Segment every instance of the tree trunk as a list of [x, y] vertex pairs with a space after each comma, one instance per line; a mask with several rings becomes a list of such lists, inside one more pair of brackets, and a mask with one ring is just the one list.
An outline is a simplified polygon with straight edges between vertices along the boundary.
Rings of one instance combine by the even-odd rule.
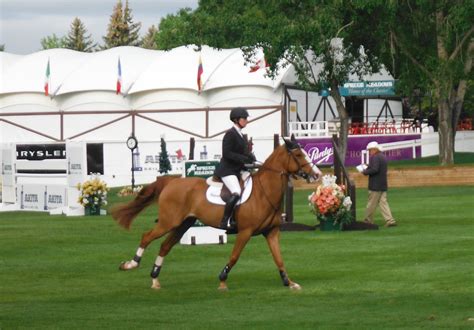
[[443, 99], [439, 100], [438, 107], [439, 126], [438, 130], [439, 136], [439, 161], [442, 166], [454, 164], [454, 130], [452, 124], [452, 113], [447, 100]]
[[348, 120], [349, 118], [340, 94], [339, 91], [339, 87], [337, 81], [331, 81], [331, 89], [330, 93], [336, 104], [337, 111], [339, 115], [340, 126], [339, 131], [339, 148], [341, 152], [341, 160], [342, 164], [345, 164], [345, 160], [347, 151], [348, 137]]

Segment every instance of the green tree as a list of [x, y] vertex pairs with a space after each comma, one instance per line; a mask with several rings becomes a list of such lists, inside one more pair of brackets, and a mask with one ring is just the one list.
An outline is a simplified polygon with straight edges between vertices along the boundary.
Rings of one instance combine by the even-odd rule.
[[439, 128], [439, 160], [441, 165], [453, 164], [454, 158], [456, 127], [466, 95], [469, 79], [472, 79], [472, 65], [474, 54], [474, 27], [472, 18], [474, 17], [474, 1], [453, 0], [431, 1], [427, 0], [411, 1], [406, 1], [391, 2], [386, 7], [387, 12], [386, 19], [389, 25], [386, 36], [379, 40], [386, 45], [380, 48], [384, 61], [395, 76], [400, 79], [400, 86], [403, 93], [409, 96], [415, 90], [419, 90], [423, 94], [432, 92], [437, 105]]
[[123, 8], [122, 1], [118, 0], [118, 1], [113, 10], [107, 30], [107, 35], [103, 37], [104, 43], [101, 49], [106, 49], [121, 46], [137, 46], [139, 43], [139, 30], [141, 26], [141, 23], [134, 23], [131, 10], [128, 4], [128, 0], [126, 2], [125, 8]]
[[125, 39], [126, 45], [133, 46], [140, 46], [139, 34], [141, 26], [141, 22], [134, 23], [133, 19], [132, 10], [129, 6], [129, 2], [130, 1], [126, 0], [126, 2], [123, 14], [123, 21], [125, 29]]
[[165, 174], [172, 170], [167, 150], [166, 145], [164, 138], [161, 138], [161, 151], [159, 155], [159, 172], [163, 174], [164, 173]]
[[57, 48], [66, 48], [66, 38], [65, 36], [61, 37], [55, 36], [57, 35], [53, 33], [51, 36], [47, 36], [44, 38], [42, 38], [40, 42], [42, 47], [42, 50]]
[[320, 1], [223, 0], [218, 2], [211, 0], [201, 0], [198, 8], [193, 12], [181, 11], [176, 15], [168, 16], [160, 22], [159, 47], [175, 47], [172, 38], [184, 44], [206, 44], [219, 48], [227, 48], [240, 47], [244, 52], [247, 63], [253, 61], [258, 50], [263, 49], [267, 62], [270, 63], [269, 76], [275, 76], [281, 68], [291, 64], [295, 67], [299, 85], [310, 90], [318, 91], [323, 87], [329, 88], [331, 96], [335, 99], [340, 122], [340, 129], [339, 133], [343, 158], [347, 149], [348, 121], [349, 117], [338, 87], [348, 79], [351, 72], [361, 76], [378, 70], [380, 65], [371, 48], [379, 45], [375, 42], [378, 32], [372, 28], [383, 23], [383, 19], [376, 13], [385, 5], [378, 1]]
[[156, 49], [158, 48], [156, 39], [157, 37], [158, 31], [155, 25], [152, 25], [148, 30], [147, 34], [145, 35], [141, 41], [141, 46], [142, 48], [151, 49]]
[[193, 42], [193, 38], [187, 34], [190, 29], [189, 27], [192, 14], [191, 9], [187, 8], [178, 11], [177, 15], [168, 15], [160, 21], [158, 32], [156, 38], [156, 42], [158, 49], [167, 50], [184, 45], [188, 44]]
[[0, 44], [0, 50], [1, 52], [5, 51], [5, 45], [4, 44]]
[[91, 38], [91, 34], [87, 35], [87, 30], [81, 20], [77, 16], [71, 24], [69, 33], [65, 41], [65, 48], [71, 49], [84, 52], [90, 52], [94, 51], [94, 50], [97, 45]]
[[122, 2], [119, 0], [115, 6], [112, 13], [107, 30], [107, 35], [103, 37], [104, 43], [101, 49], [106, 49], [124, 45], [124, 38], [123, 38], [125, 27], [124, 29]]

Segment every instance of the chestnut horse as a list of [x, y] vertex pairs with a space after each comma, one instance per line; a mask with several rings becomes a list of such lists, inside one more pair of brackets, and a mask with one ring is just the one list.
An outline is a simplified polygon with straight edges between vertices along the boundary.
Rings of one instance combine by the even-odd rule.
[[[241, 253], [246, 244], [253, 235], [263, 234], [266, 239], [284, 285], [292, 289], [300, 289], [300, 286], [289, 278], [285, 269], [281, 255], [279, 242], [282, 200], [290, 175], [297, 175], [312, 181], [319, 178], [321, 174], [319, 170], [310, 160], [307, 154], [292, 140], [285, 140], [285, 144], [277, 147], [256, 173], [252, 173], [253, 185], [253, 190], [249, 199], [238, 207], [235, 213], [237, 224], [237, 237], [229, 261], [219, 275], [220, 284], [218, 289], [227, 289], [226, 281], [229, 273], [238, 260]], [[168, 234], [167, 238], [163, 241], [151, 272], [152, 282], [152, 288], [157, 289], [161, 288], [158, 277], [164, 259], [173, 247], [193, 224], [198, 219], [206, 225], [218, 228], [224, 211], [224, 206], [213, 204], [207, 201], [206, 196], [207, 184], [205, 179], [199, 178], [178, 178], [165, 176], [159, 178], [153, 183], [143, 188], [134, 200], [128, 203], [114, 207], [111, 212], [114, 219], [125, 228], [130, 228], [131, 223], [141, 210], [157, 200], [159, 208], [159, 219], [154, 228], [143, 234], [139, 247], [133, 259], [120, 264], [120, 270], [129, 270], [138, 267], [143, 253], [150, 243], [154, 240]]]

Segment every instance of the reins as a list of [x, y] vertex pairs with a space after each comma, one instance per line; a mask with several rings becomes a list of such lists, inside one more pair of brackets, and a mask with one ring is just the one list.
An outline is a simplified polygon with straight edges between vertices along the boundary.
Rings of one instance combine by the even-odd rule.
[[[283, 178], [281, 181], [281, 187], [280, 200], [277, 206], [274, 206], [270, 199], [266, 193], [259, 176], [255, 176], [259, 184], [263, 194], [265, 198], [272, 208], [274, 212], [274, 216], [279, 210], [281, 205], [281, 201], [284, 194], [284, 188], [285, 182]], [[288, 181], [291, 174], [290, 172], [277, 170], [267, 166], [263, 166], [259, 167], [264, 170], [267, 170], [273, 172], [279, 173], [281, 177], [285, 176], [286, 177], [286, 181]], [[291, 151], [288, 151], [288, 154], [291, 154], [298, 165], [300, 165], [299, 164], [294, 156]], [[290, 159], [288, 156], [288, 161], [287, 168], [289, 165]], [[302, 169], [300, 167], [298, 170]]]

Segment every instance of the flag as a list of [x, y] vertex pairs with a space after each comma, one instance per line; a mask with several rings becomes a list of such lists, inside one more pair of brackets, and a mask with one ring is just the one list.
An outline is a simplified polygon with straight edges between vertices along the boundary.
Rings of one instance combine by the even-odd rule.
[[116, 88], [116, 94], [120, 94], [121, 93], [122, 81], [122, 76], [121, 67], [120, 56], [118, 59], [118, 66], [117, 71], [118, 69], [118, 74]]
[[49, 95], [50, 81], [50, 61], [48, 57], [48, 59], [47, 66], [45, 74], [45, 78], [44, 87], [45, 96], [47, 96]]
[[266, 61], [264, 57], [263, 57], [255, 63], [255, 65], [250, 68], [249, 73], [252, 73], [258, 71], [259, 69], [268, 67], [269, 65]]
[[178, 160], [182, 160], [183, 158], [183, 154], [181, 149], [177, 149], [179, 150], [176, 150], [177, 158]]
[[203, 68], [201, 56], [200, 54], [199, 58], [199, 62], [197, 74], [197, 82], [198, 92], [201, 92], [202, 88], [202, 82], [201, 77], [203, 73]]

